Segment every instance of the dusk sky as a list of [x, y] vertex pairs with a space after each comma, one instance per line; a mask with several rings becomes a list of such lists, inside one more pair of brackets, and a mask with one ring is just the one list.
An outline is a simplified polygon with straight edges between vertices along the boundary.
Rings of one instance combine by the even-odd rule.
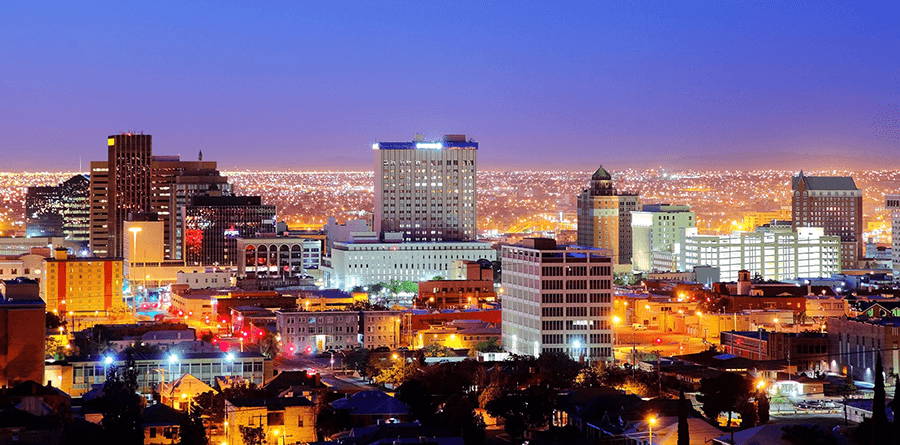
[[900, 167], [900, 2], [821, 4], [817, 2], [564, 2], [355, 2], [207, 2], [201, 1], [77, 2], [4, 2], [0, 22], [0, 149], [5, 155], [2, 171], [77, 170], [79, 155], [84, 162], [106, 159], [106, 136], [131, 130], [154, 135], [154, 154], [178, 154], [194, 160], [199, 149], [222, 169], [372, 169], [372, 142], [411, 140], [416, 132], [437, 140], [443, 133], [462, 133], [480, 142], [479, 169], [592, 169], [600, 162], [614, 170], [629, 167], [782, 168]]

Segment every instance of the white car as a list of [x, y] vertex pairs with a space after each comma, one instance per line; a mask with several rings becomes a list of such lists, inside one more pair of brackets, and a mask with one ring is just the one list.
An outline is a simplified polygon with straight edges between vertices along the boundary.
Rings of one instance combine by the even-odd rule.
[[647, 329], [648, 328], [644, 325], [640, 323], [634, 323], [633, 325], [633, 329], [637, 331], [646, 331]]

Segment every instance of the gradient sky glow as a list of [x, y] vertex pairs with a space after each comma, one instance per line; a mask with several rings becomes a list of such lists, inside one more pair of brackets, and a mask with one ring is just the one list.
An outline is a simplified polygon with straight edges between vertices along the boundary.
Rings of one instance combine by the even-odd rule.
[[409, 140], [418, 132], [434, 139], [445, 133], [463, 133], [480, 142], [479, 164], [482, 169], [532, 168], [588, 170], [600, 162], [615, 170], [627, 167], [780, 168], [900, 167], [900, 2], [830, 4], [793, 1], [787, 2], [565, 2], [417, 2], [232, 2], [176, 1], [116, 2], [4, 2], [0, 23], [0, 152], [7, 154], [2, 170], [77, 170], [78, 161], [105, 160], [107, 135], [133, 129], [154, 135], [154, 154], [179, 154], [193, 160], [200, 149], [223, 169], [372, 169], [371, 142]]

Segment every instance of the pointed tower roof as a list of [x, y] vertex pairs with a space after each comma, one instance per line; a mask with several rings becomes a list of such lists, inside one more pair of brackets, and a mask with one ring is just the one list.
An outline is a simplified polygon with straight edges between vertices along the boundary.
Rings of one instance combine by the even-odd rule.
[[612, 180], [611, 176], [603, 166], [601, 165], [593, 174], [591, 178], [591, 180]]

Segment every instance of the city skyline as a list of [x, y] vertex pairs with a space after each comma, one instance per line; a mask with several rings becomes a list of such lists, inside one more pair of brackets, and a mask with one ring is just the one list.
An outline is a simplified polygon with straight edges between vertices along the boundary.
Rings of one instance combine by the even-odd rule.
[[10, 5], [0, 55], [17, 68], [0, 83], [0, 100], [11, 105], [0, 122], [0, 150], [6, 153], [42, 153], [22, 159], [22, 170], [72, 170], [102, 156], [104, 135], [132, 131], [155, 135], [158, 152], [192, 157], [200, 149], [225, 170], [363, 169], [370, 164], [369, 146], [375, 141], [409, 140], [418, 132], [435, 141], [443, 134], [465, 133], [482, 144], [482, 166], [506, 170], [542, 168], [561, 170], [581, 168], [584, 157], [620, 168], [787, 168], [803, 160], [808, 169], [900, 167], [898, 130], [897, 24], [889, 21], [891, 5], [829, 5], [804, 9], [791, 5], [726, 4], [715, 6], [652, 4], [613, 6], [582, 4], [560, 7], [532, 4], [487, 10], [474, 4], [414, 5], [407, 4], [225, 7], [215, 9], [194, 5], [153, 4], [104, 8], [67, 5], [39, 10], [30, 5]]

